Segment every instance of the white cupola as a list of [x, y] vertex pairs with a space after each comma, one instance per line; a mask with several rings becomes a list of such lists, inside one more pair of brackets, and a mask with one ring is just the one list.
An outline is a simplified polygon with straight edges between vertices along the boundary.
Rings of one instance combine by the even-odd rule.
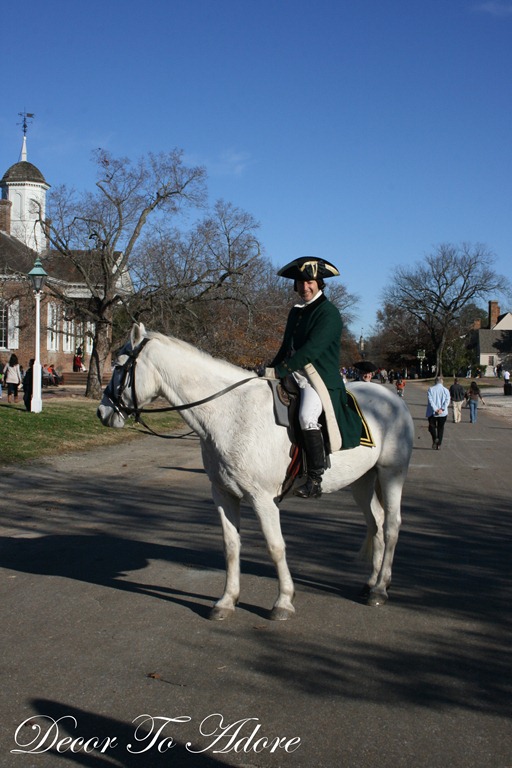
[[0, 181], [1, 199], [11, 201], [10, 220], [10, 234], [32, 249], [40, 253], [44, 251], [47, 245], [44, 229], [40, 222], [44, 222], [46, 213], [46, 193], [50, 186], [39, 169], [27, 160], [27, 148], [26, 135], [24, 135], [21, 152], [20, 161], [11, 166], [5, 173]]

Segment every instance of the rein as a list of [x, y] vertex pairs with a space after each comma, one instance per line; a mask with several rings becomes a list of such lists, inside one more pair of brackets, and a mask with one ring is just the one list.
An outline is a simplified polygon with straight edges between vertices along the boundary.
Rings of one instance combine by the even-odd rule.
[[137, 413], [153, 413], [171, 411], [181, 411], [201, 405], [214, 400], [222, 396], [232, 390], [250, 381], [259, 379], [263, 377], [247, 377], [207, 397], [197, 401], [176, 406], [171, 406], [159, 408], [141, 409], [137, 409]]
[[140, 416], [141, 413], [157, 413], [173, 411], [180, 411], [192, 408], [214, 400], [220, 397], [241, 385], [260, 377], [248, 377], [225, 388], [201, 400], [176, 406], [171, 406], [159, 408], [139, 409], [133, 412], [135, 416], [135, 422], [140, 424], [150, 433], [155, 436], [165, 439], [174, 439], [174, 435], [162, 435], [153, 430]]
[[[174, 436], [162, 435], [156, 432], [141, 419], [141, 414], [169, 412], [175, 411], [179, 412], [205, 404], [214, 400], [250, 381], [257, 380], [262, 377], [252, 376], [238, 381], [211, 395], [200, 400], [175, 406], [169, 406], [158, 408], [138, 408], [135, 384], [135, 367], [138, 356], [150, 339], [145, 337], [137, 349], [124, 352], [128, 355], [128, 359], [122, 367], [121, 381], [115, 392], [111, 381], [105, 392], [115, 411], [125, 418], [134, 415], [135, 423], [139, 423], [154, 436], [170, 439]], [[127, 407], [122, 401], [122, 393], [128, 383], [130, 387], [134, 407]]]

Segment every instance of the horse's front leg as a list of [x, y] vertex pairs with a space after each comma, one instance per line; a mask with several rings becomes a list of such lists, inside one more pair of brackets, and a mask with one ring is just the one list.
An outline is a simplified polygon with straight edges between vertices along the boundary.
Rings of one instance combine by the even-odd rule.
[[212, 484], [212, 491], [213, 499], [217, 507], [222, 525], [226, 573], [225, 585], [223, 595], [214, 605], [210, 612], [209, 618], [215, 620], [224, 620], [233, 614], [239, 598], [240, 588], [240, 501], [216, 485]]
[[292, 617], [295, 612], [293, 604], [294, 594], [294, 584], [287, 564], [285, 544], [281, 529], [279, 509], [271, 497], [258, 497], [252, 499], [253, 506], [259, 520], [266, 542], [268, 551], [276, 568], [278, 578], [279, 594], [270, 614], [271, 620], [286, 620]]

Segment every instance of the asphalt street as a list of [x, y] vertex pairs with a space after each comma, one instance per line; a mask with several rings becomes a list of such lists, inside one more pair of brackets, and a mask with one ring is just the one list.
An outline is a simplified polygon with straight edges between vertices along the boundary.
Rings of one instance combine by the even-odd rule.
[[135, 768], [235, 766], [258, 768], [512, 768], [510, 629], [512, 509], [512, 409], [499, 390], [489, 393], [474, 425], [465, 411], [463, 424], [447, 423], [442, 450], [433, 452], [425, 418], [426, 385], [410, 382], [404, 395], [415, 421], [415, 446], [403, 503], [403, 522], [388, 605], [372, 609], [359, 602], [358, 593], [367, 575], [367, 566], [354, 558], [364, 537], [364, 522], [347, 489], [311, 502], [289, 497], [282, 503], [282, 523], [296, 589], [296, 616], [286, 623], [267, 619], [276, 594], [276, 579], [251, 509], [243, 510], [242, 599], [234, 618], [221, 623], [207, 620], [210, 605], [223, 590], [224, 572], [221, 534], [195, 436], [178, 433], [173, 441], [147, 437], [125, 445], [83, 454], [62, 455], [1, 471], [0, 558], [1, 641], [0, 766], [7, 768], [101, 768], [108, 766]]

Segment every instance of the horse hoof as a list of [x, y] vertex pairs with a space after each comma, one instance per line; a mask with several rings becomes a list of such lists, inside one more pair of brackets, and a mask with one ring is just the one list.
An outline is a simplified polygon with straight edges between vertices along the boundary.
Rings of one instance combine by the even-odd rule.
[[269, 618], [274, 621], [285, 621], [293, 617], [294, 611], [286, 608], [280, 607], [274, 607], [270, 613]]
[[213, 606], [208, 616], [209, 620], [221, 621], [229, 618], [234, 615], [235, 609], [218, 606]]
[[388, 595], [384, 592], [372, 592], [371, 589], [366, 601], [367, 605], [372, 607], [384, 605], [388, 600]]

